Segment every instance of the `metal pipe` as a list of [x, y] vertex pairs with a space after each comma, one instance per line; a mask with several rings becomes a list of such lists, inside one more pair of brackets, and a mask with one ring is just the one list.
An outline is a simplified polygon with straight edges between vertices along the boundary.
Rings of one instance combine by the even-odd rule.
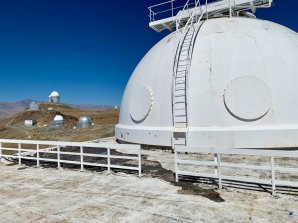
[[60, 146], [58, 146], [57, 149], [57, 158], [58, 162], [57, 160], [58, 164], [58, 169], [61, 169], [60, 156]]
[[37, 167], [40, 167], [40, 155], [39, 151], [40, 147], [38, 143], [36, 146], [37, 154], [36, 152], [37, 156], [36, 154], [37, 158]]
[[271, 157], [271, 165], [272, 181], [272, 195], [276, 196], [274, 195], [276, 195], [276, 190], [275, 175], [275, 158], [273, 157]]
[[83, 173], [84, 169], [84, 157], [82, 156], [84, 156], [83, 152], [84, 154], [83, 147], [84, 146], [80, 146], [80, 158], [81, 170]]
[[110, 148], [107, 148], [107, 158], [108, 172], [109, 174], [111, 172], [111, 168], [110, 155], [111, 155], [110, 152]]
[[18, 143], [18, 164], [20, 167], [21, 163], [21, 145], [22, 144]]

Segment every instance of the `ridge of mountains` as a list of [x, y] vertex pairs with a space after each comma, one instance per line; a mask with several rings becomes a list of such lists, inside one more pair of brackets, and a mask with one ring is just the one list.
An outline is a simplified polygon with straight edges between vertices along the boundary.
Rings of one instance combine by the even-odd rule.
[[[29, 108], [30, 103], [35, 100], [30, 99], [27, 99], [16, 102], [0, 102], [0, 119], [3, 119], [11, 117], [19, 113], [24, 111], [28, 108]], [[104, 110], [113, 108], [113, 106], [107, 105], [102, 105], [82, 104], [76, 104], [78, 105], [72, 104], [65, 104], [67, 105], [74, 108], [82, 110], [87, 110], [91, 111], [100, 110]]]

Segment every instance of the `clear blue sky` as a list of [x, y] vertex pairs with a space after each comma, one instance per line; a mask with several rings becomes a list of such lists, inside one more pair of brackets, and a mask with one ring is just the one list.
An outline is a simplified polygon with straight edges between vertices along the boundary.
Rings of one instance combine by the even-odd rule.
[[[148, 15], [147, 6], [164, 0], [131, 0], [127, 1], [121, 0], [106, 1], [100, 0], [0, 0], [0, 72], [1, 78], [0, 101], [16, 101], [28, 98], [39, 100], [47, 100], [47, 97], [52, 90], [56, 90], [61, 93], [63, 101], [69, 103], [85, 103], [119, 105], [127, 82], [136, 65], [149, 49], [168, 32], [156, 33], [148, 27]], [[298, 3], [294, 1], [275, 0], [275, 6], [271, 9], [257, 10], [257, 17], [277, 22], [298, 31]]]

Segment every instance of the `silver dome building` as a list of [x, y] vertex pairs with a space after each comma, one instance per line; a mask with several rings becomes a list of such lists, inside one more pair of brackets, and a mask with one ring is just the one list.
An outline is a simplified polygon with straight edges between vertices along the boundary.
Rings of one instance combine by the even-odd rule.
[[[157, 21], [153, 20], [149, 25], [158, 31], [175, 26], [174, 21], [178, 21], [180, 28], [166, 37], [154, 46], [145, 56], [136, 68], [128, 83], [123, 97], [119, 123], [116, 127], [116, 138], [120, 141], [140, 144], [164, 146], [186, 145], [191, 147], [210, 148], [281, 148], [298, 146], [298, 63], [298, 36], [296, 32], [276, 23], [255, 18], [250, 14], [239, 10], [235, 5], [227, 7], [227, 1], [217, 1], [216, 3], [201, 7], [198, 11], [188, 14], [182, 10], [176, 16]], [[247, 10], [251, 8], [251, 2], [257, 7], [257, 1], [243, 1], [247, 3], [246, 9], [242, 3], [241, 8]], [[269, 7], [272, 1], [263, 1], [263, 7]], [[235, 4], [241, 1], [231, 1]]]
[[81, 117], [80, 117], [78, 126], [76, 127], [79, 128], [90, 128], [92, 125], [92, 120], [90, 116], [83, 116]]

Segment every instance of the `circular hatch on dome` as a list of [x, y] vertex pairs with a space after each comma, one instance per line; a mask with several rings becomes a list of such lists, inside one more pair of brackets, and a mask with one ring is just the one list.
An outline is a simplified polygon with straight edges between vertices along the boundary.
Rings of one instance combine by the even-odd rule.
[[225, 90], [224, 95], [224, 104], [228, 112], [235, 118], [242, 121], [250, 122], [259, 120], [266, 116], [270, 110], [271, 104], [271, 94], [267, 84], [260, 79], [256, 77], [250, 76], [243, 76], [235, 79], [230, 82]]
[[152, 108], [153, 102], [153, 95], [152, 90], [150, 87], [146, 87], [142, 86], [144, 87], [139, 87], [134, 90], [134, 93], [130, 101], [130, 114], [131, 118], [134, 122], [139, 123], [143, 122], [148, 116]]

